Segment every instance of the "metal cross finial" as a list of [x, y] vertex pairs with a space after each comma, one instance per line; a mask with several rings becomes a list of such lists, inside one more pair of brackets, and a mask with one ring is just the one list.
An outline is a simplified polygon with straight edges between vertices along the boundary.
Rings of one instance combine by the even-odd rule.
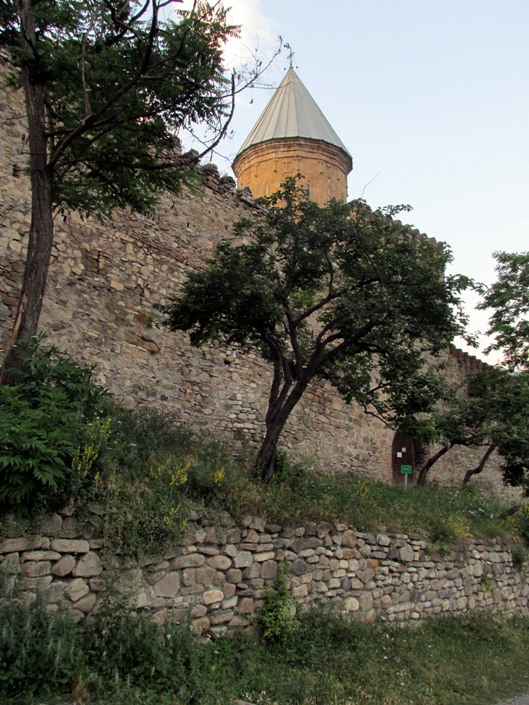
[[289, 63], [289, 67], [293, 69], [293, 62], [294, 52], [290, 44], [289, 43], [285, 43], [283, 47], [289, 49], [288, 57]]

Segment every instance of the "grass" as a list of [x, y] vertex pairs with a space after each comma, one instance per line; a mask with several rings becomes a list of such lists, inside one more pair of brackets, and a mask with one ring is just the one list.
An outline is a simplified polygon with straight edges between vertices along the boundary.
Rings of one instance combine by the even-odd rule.
[[[505, 696], [528, 690], [529, 619], [507, 619], [481, 614], [427, 620], [422, 626], [379, 623], [370, 626], [354, 624], [321, 609], [286, 619], [292, 598], [285, 587], [275, 606], [269, 595], [263, 635], [243, 633], [209, 642], [194, 636], [189, 625], [160, 627], [140, 615], [131, 616], [121, 605], [119, 595], [107, 594], [99, 611], [78, 630], [64, 611], [49, 612], [39, 597], [32, 605], [0, 592], [0, 702], [29, 705], [229, 705], [236, 699], [262, 705], [496, 705]], [[278, 474], [267, 486], [258, 481], [249, 451], [237, 453], [211, 435], [173, 424], [170, 419], [153, 412], [129, 413], [98, 398], [93, 411], [84, 416], [82, 433], [74, 433], [55, 502], [70, 496], [79, 517], [105, 536], [109, 550], [132, 554], [172, 544], [180, 536], [192, 508], [212, 515], [227, 511], [235, 518], [254, 513], [271, 522], [293, 525], [316, 521], [346, 523], [361, 531], [418, 533], [437, 545], [453, 545], [469, 535], [484, 538], [506, 536], [521, 549], [529, 537], [529, 505], [523, 504], [519, 512], [507, 520], [502, 518], [503, 507], [471, 488], [448, 491], [433, 485], [407, 490], [345, 474], [334, 474], [292, 461], [281, 452]], [[16, 470], [18, 455], [7, 459]], [[29, 520], [38, 506], [33, 503]]]
[[[504, 619], [488, 615], [431, 619], [421, 626], [378, 623], [370, 626], [349, 623], [331, 612], [309, 612], [300, 616], [295, 628], [273, 630], [274, 640], [242, 633], [212, 642], [197, 639], [186, 625], [158, 627], [140, 617], [132, 618], [110, 599], [85, 630], [72, 630], [62, 613], [49, 614], [38, 601], [33, 605], [13, 604], [12, 598], [0, 602], [0, 702], [29, 705], [230, 705], [236, 698], [260, 705], [496, 705], [505, 696], [529, 689], [526, 664], [529, 656], [529, 619]], [[176, 425], [156, 412], [135, 414], [110, 406], [88, 431], [87, 450], [80, 447], [73, 485], [76, 509], [100, 503], [101, 519], [87, 513], [84, 519], [99, 522], [94, 528], [105, 535], [111, 548], [131, 554], [170, 542], [179, 535], [192, 508], [213, 514], [227, 511], [236, 518], [253, 513], [271, 521], [289, 525], [317, 521], [348, 523], [359, 530], [417, 533], [438, 544], [455, 544], [466, 536], [507, 537], [520, 545], [529, 525], [529, 511], [504, 521], [501, 505], [471, 488], [448, 491], [434, 485], [407, 490], [344, 474], [327, 474], [281, 455], [278, 476], [266, 486], [257, 480], [249, 452], [237, 454], [211, 435]]]
[[[154, 412], [131, 413], [117, 407], [103, 390], [90, 383], [91, 368], [80, 367], [51, 348], [43, 348], [38, 338], [29, 346], [22, 385], [4, 389], [5, 435], [11, 440], [2, 457], [6, 480], [0, 488], [0, 506], [35, 515], [38, 509], [54, 510], [71, 500], [81, 514], [84, 507], [99, 505], [99, 512], [85, 512], [84, 519], [103, 535], [110, 550], [130, 554], [171, 545], [179, 538], [191, 507], [210, 512], [227, 511], [237, 519], [245, 514], [258, 514], [268, 521], [285, 524], [325, 521], [350, 524], [360, 531], [415, 532], [437, 545], [453, 544], [470, 535], [486, 538], [509, 535], [516, 543], [529, 538], [529, 508], [507, 521], [502, 518], [503, 507], [470, 488], [448, 491], [432, 485], [407, 489], [382, 483], [293, 461], [283, 452], [279, 453], [277, 473], [269, 484], [260, 483], [252, 461], [256, 449], [236, 453], [213, 435], [174, 424], [170, 418]], [[48, 435], [41, 435], [43, 418], [53, 422]], [[70, 424], [58, 424], [52, 419], [68, 419], [73, 407]]]
[[[432, 619], [420, 626], [380, 624], [369, 626], [348, 623], [335, 614], [318, 611], [302, 614], [296, 631], [290, 631], [286, 639], [271, 641], [242, 634], [209, 642], [195, 638], [186, 627], [169, 626], [161, 627], [114, 612], [103, 614], [84, 632], [79, 633], [75, 645], [76, 661], [66, 660], [64, 672], [60, 658], [42, 679], [43, 664], [35, 659], [19, 669], [19, 680], [11, 679], [6, 687], [5, 663], [0, 662], [0, 694], [5, 702], [22, 705], [48, 705], [71, 703], [88, 705], [228, 705], [237, 699], [260, 705], [496, 705], [504, 698], [529, 689], [526, 664], [529, 653], [529, 621], [481, 615]], [[34, 638], [40, 638], [42, 652], [49, 648], [52, 631], [43, 624], [41, 634], [32, 633]], [[40, 687], [24, 693], [24, 689], [37, 681]]]
[[98, 500], [107, 507], [105, 530], [110, 545], [120, 551], [133, 553], [141, 547], [149, 548], [149, 541], [158, 545], [174, 541], [191, 507], [212, 513], [226, 511], [236, 518], [249, 514], [256, 514], [271, 522], [290, 525], [322, 521], [348, 524], [360, 531], [384, 531], [390, 533], [416, 533], [437, 546], [453, 545], [470, 536], [483, 538], [506, 537], [517, 543], [522, 543], [521, 533], [529, 523], [529, 512], [507, 520], [503, 518], [504, 504], [487, 497], [471, 486], [449, 490], [431, 484], [406, 490], [399, 486], [375, 482], [346, 473], [332, 474], [291, 460], [281, 452], [279, 471], [271, 483], [263, 484], [257, 479], [250, 451], [236, 454], [213, 435], [176, 425], [169, 419], [154, 412], [134, 414], [112, 407], [109, 436], [85, 486], [81, 488], [78, 502], [81, 507]]
[[312, 613], [304, 619], [295, 645], [261, 650], [259, 656], [263, 666], [257, 682], [252, 684], [252, 697], [260, 689], [268, 694], [265, 702], [316, 704], [323, 705], [334, 703], [362, 705], [370, 703], [385, 705], [484, 705], [497, 702], [504, 696], [528, 685], [526, 666], [529, 644], [528, 622], [509, 622], [484, 616], [455, 619], [433, 619], [421, 627], [378, 624], [372, 627], [347, 624], [337, 617]]

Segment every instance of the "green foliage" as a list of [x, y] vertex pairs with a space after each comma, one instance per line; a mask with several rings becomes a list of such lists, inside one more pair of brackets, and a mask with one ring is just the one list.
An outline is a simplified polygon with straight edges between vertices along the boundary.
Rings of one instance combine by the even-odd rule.
[[145, 473], [139, 481], [132, 482], [129, 476], [121, 477], [115, 469], [106, 473], [105, 481], [97, 486], [95, 496], [103, 504], [105, 512], [103, 525], [107, 549], [128, 555], [139, 555], [152, 549], [161, 550], [176, 543], [181, 536], [184, 528], [187, 508], [183, 491], [187, 478], [188, 468], [177, 463], [171, 456], [162, 462], [152, 459], [150, 466], [145, 468]]
[[106, 689], [111, 682], [116, 689], [144, 690], [155, 693], [172, 692], [184, 703], [189, 702], [191, 685], [197, 688], [200, 677], [198, 666], [199, 659], [196, 641], [188, 627], [171, 624], [160, 627], [142, 614], [134, 618], [116, 599], [107, 599], [90, 626], [83, 635], [83, 650], [93, 686]]
[[149, 469], [154, 455], [158, 454], [162, 458], [174, 455], [181, 462], [190, 454], [197, 445], [198, 434], [188, 427], [174, 422], [169, 415], [150, 409], [133, 412], [125, 410], [115, 403], [109, 403], [106, 412], [111, 419], [111, 440], [106, 446], [102, 460], [107, 467], [116, 469], [117, 473], [126, 473], [131, 481], [140, 480]]
[[477, 439], [478, 444], [487, 442], [496, 448], [502, 460], [504, 479], [512, 485], [525, 486], [527, 491], [527, 471], [529, 466], [529, 373], [524, 372], [512, 374], [500, 369], [495, 369], [473, 374], [468, 381], [471, 394], [467, 401], [467, 426], [470, 430], [469, 439]]
[[272, 587], [265, 589], [265, 602], [254, 622], [259, 629], [263, 639], [268, 644], [285, 643], [292, 639], [299, 628], [299, 623], [295, 615], [296, 600], [289, 589], [286, 577], [284, 564], [280, 564], [278, 572]]
[[529, 503], [525, 501], [517, 505], [516, 511], [507, 518], [507, 522], [517, 531], [523, 540], [526, 546], [529, 546]]
[[[455, 544], [467, 534], [479, 537], [504, 535], [517, 529], [501, 518], [505, 507], [501, 502], [492, 500], [471, 486], [450, 490], [433, 485], [408, 489], [359, 477], [349, 473], [332, 473], [330, 468], [319, 468], [307, 461], [295, 461], [281, 449], [281, 467], [271, 483], [264, 484], [257, 482], [250, 451], [235, 458], [231, 449], [210, 435], [177, 425], [170, 418], [152, 411], [139, 414], [113, 409], [111, 439], [101, 458], [101, 478], [109, 477], [116, 493], [109, 515], [105, 518], [106, 532], [124, 540], [135, 552], [145, 540], [145, 546], [150, 546], [149, 533], [134, 516], [149, 512], [159, 528], [153, 530], [159, 541], [164, 534], [168, 543], [177, 539], [188, 508], [194, 506], [210, 512], [227, 511], [236, 519], [248, 514], [260, 515], [267, 521], [284, 524], [324, 521], [350, 524], [360, 530], [385, 530], [389, 532], [417, 532], [428, 538]], [[170, 484], [171, 470], [176, 465], [179, 469], [187, 468], [187, 481], [179, 485]], [[155, 483], [150, 473], [154, 460], [163, 465], [170, 458], [172, 464]], [[168, 527], [163, 520], [172, 506], [181, 506], [174, 523]], [[101, 489], [100, 500], [104, 502], [105, 490]], [[139, 538], [132, 539], [137, 529]]]
[[[476, 468], [468, 468], [467, 478], [481, 471], [491, 452], [495, 450], [501, 456], [504, 480], [510, 484], [521, 486], [525, 484], [526, 466], [529, 466], [529, 376], [525, 373], [512, 374], [503, 369], [490, 368], [467, 374], [461, 388], [447, 389], [434, 412], [427, 417], [420, 419], [414, 430], [414, 436], [428, 443], [439, 443], [447, 450], [456, 445], [481, 449], [482, 461]], [[440, 454], [436, 453], [425, 461], [419, 475], [421, 482]]]
[[[161, 192], [177, 193], [184, 182], [190, 184], [197, 180], [195, 167], [200, 156], [193, 152], [182, 154], [179, 133], [199, 122], [208, 129], [203, 154], [213, 149], [223, 137], [232, 115], [237, 91], [250, 84], [262, 70], [258, 61], [255, 71], [224, 73], [222, 46], [237, 29], [226, 24], [227, 11], [221, 3], [194, 2], [190, 11], [178, 10], [179, 0], [108, 0], [41, 0], [35, 3], [4, 0], [0, 4], [0, 46], [15, 69], [10, 76], [24, 90], [28, 136], [28, 168], [31, 186], [31, 220], [25, 271], [14, 328], [14, 342], [37, 333], [54, 238], [54, 213], [75, 210], [83, 216], [109, 217], [114, 207], [127, 207], [140, 212], [152, 212]], [[18, 366], [16, 350], [10, 343], [5, 353], [1, 381], [10, 383], [11, 370]]]
[[61, 390], [43, 389], [30, 403], [18, 389], [3, 387], [1, 391], [0, 423], [1, 469], [0, 502], [7, 507], [18, 508], [25, 501], [44, 497], [46, 490], [60, 495], [66, 479], [70, 473], [70, 463], [75, 451], [79, 435], [77, 431], [72, 432], [77, 425], [78, 417], [75, 411], [70, 410], [67, 400]]
[[490, 440], [497, 448], [502, 461], [504, 480], [515, 486], [522, 486], [527, 494], [529, 490], [529, 372], [523, 372], [516, 374], [509, 374], [496, 371], [484, 380], [482, 395], [486, 400], [488, 417], [487, 429]]
[[319, 468], [288, 459], [289, 469], [274, 477], [271, 483], [257, 483], [251, 461], [226, 464], [226, 478], [215, 506], [226, 509], [233, 517], [241, 517], [247, 514], [256, 514], [271, 522], [290, 525], [310, 521], [328, 521], [332, 523], [347, 523], [361, 531], [416, 532], [433, 542], [453, 546], [458, 544], [465, 536], [490, 537], [517, 535], [517, 529], [502, 518], [505, 506], [502, 502], [491, 499], [472, 486], [453, 489], [442, 488], [433, 483], [423, 487], [411, 487], [406, 490], [401, 486], [378, 482], [348, 473], [331, 473], [328, 468]]
[[72, 463], [85, 434], [101, 405], [104, 390], [90, 381], [93, 368], [79, 365], [58, 353], [57, 349], [43, 346], [39, 337], [20, 342], [21, 364], [14, 374], [15, 386], [0, 386], [0, 504], [7, 508], [17, 509], [39, 503], [49, 505], [66, 500], [73, 489], [77, 479]]
[[295, 179], [286, 179], [282, 190], [272, 197], [262, 223], [239, 222], [234, 229], [237, 244], [221, 242], [204, 270], [191, 273], [180, 292], [163, 308], [166, 324], [173, 330], [189, 331], [191, 342], [198, 346], [212, 340], [258, 349], [273, 365], [274, 372], [267, 416], [267, 434], [259, 456], [265, 480], [273, 474], [273, 458], [281, 431], [290, 413], [315, 375], [329, 380], [348, 402], [355, 401], [397, 426], [431, 409], [440, 392], [440, 377], [434, 365], [428, 363], [426, 353], [436, 357], [456, 334], [462, 334], [465, 320], [459, 309], [459, 293], [471, 284], [465, 277], [445, 276], [445, 265], [452, 259], [447, 246], [432, 241], [394, 218], [400, 209], [372, 210], [361, 200], [346, 204], [332, 201], [325, 209], [306, 199], [305, 190], [297, 188]]
[[62, 608], [52, 613], [46, 609], [45, 600], [39, 596], [33, 604], [23, 601], [15, 594], [11, 595], [3, 594], [0, 598], [0, 694], [14, 696], [31, 693], [36, 694], [68, 692], [80, 674], [83, 664], [82, 654], [79, 649], [79, 638], [74, 624]]
[[[225, 10], [199, 2], [193, 12], [169, 11], [165, 20], [162, 8], [172, 4], [153, 0], [145, 4], [133, 0], [125, 6], [111, 2], [65, 0], [39, 2], [35, 9], [34, 28], [13, 0], [7, 0], [0, 5], [0, 44], [11, 49], [15, 65], [22, 69], [22, 82], [29, 76], [32, 84], [42, 86], [47, 118], [45, 136], [49, 151], [47, 172], [52, 180], [53, 207], [74, 209], [86, 214], [109, 214], [113, 207], [126, 205], [140, 211], [151, 210], [159, 193], [165, 190], [178, 191], [193, 162], [179, 157], [178, 131], [200, 122], [210, 125], [216, 137], [230, 108], [230, 90], [222, 62], [222, 47], [235, 28], [226, 24]], [[29, 124], [30, 133], [39, 129], [39, 125]]]
[[487, 332], [495, 339], [486, 352], [497, 351], [502, 353], [507, 367], [513, 374], [509, 375], [498, 370], [479, 375], [471, 384], [478, 389], [479, 404], [475, 405], [484, 420], [485, 436], [498, 447], [504, 466], [504, 479], [511, 484], [528, 488], [529, 448], [528, 444], [529, 372], [529, 252], [515, 253], [495, 252], [497, 280], [489, 288], [482, 286], [483, 299], [478, 308], [492, 311]]
[[[209, 435], [196, 432], [177, 424], [169, 417], [153, 411], [138, 413], [128, 412], [111, 403], [106, 409], [109, 437], [89, 472], [80, 481], [77, 495], [80, 509], [94, 501], [105, 507], [101, 530], [105, 535], [107, 547], [124, 554], [139, 554], [154, 548], [159, 551], [174, 544], [179, 540], [186, 525], [186, 518], [191, 504], [222, 507], [229, 477], [235, 464], [231, 454], [219, 441]], [[81, 464], [97, 449], [97, 440], [83, 446], [79, 460]], [[96, 426], [96, 431], [101, 425], [100, 421]]]
[[67, 401], [81, 413], [92, 415], [98, 411], [101, 400], [106, 393], [102, 387], [91, 382], [93, 366], [76, 364], [68, 355], [60, 352], [55, 346], [49, 346], [43, 345], [46, 339], [44, 335], [40, 335], [21, 341], [18, 347], [23, 363], [13, 374], [14, 380], [28, 400], [38, 394], [41, 387], [49, 387], [60, 389], [64, 394]]
[[[151, 528], [159, 541], [164, 534], [168, 543], [177, 539], [188, 508], [194, 506], [210, 512], [227, 511], [236, 518], [251, 514], [263, 516], [265, 520], [282, 524], [304, 523], [308, 521], [328, 521], [353, 525], [359, 530], [379, 530], [383, 526], [387, 532], [417, 532], [428, 538], [455, 544], [468, 533], [478, 537], [503, 535], [516, 528], [501, 518], [505, 505], [487, 497], [471, 486], [450, 491], [433, 484], [408, 489], [359, 477], [349, 473], [332, 473], [329, 468], [319, 468], [306, 461], [295, 461], [282, 449], [280, 469], [271, 483], [257, 483], [250, 450], [235, 458], [231, 449], [207, 433], [193, 431], [155, 412], [130, 413], [114, 408], [112, 412], [112, 437], [100, 459], [101, 478], [110, 478], [113, 489], [102, 490], [97, 496], [104, 502], [105, 492], [116, 492], [109, 515], [105, 518], [106, 532], [119, 543], [123, 539], [135, 552], [145, 540], [145, 546], [154, 545], [149, 539], [149, 530], [142, 530], [138, 517], [150, 511], [152, 517], [146, 522], [157, 522], [158, 529]], [[175, 466], [181, 469], [187, 468], [187, 482], [170, 485], [172, 470]], [[163, 466], [170, 458], [170, 464], [155, 483], [150, 471], [155, 462]], [[163, 520], [173, 506], [181, 506], [174, 523], [168, 527]], [[137, 529], [139, 538], [132, 539]]]
[[490, 288], [483, 287], [483, 300], [478, 308], [485, 310], [493, 309], [489, 324], [488, 334], [494, 336], [495, 339], [488, 352], [493, 350], [503, 352], [505, 362], [510, 369], [529, 370], [529, 323], [528, 319], [529, 309], [529, 252], [516, 253], [496, 252], [494, 256], [497, 262], [496, 266], [497, 280]]
[[[227, 511], [237, 518], [249, 513], [282, 523], [316, 521], [347, 522], [360, 530], [417, 531], [434, 541], [455, 543], [465, 534], [492, 536], [519, 529], [500, 518], [504, 508], [471, 489], [451, 491], [432, 486], [405, 491], [401, 488], [311, 466], [308, 462], [294, 461], [280, 449], [277, 476], [267, 486], [257, 482], [250, 452], [234, 457], [232, 450], [207, 433], [193, 431], [154, 411], [128, 412], [107, 401], [101, 409], [101, 389], [89, 384], [89, 371], [44, 350], [47, 365], [57, 365], [57, 380], [50, 376], [45, 383], [39, 352], [29, 358], [42, 373], [39, 385], [29, 375], [17, 395], [21, 395], [27, 384], [32, 398], [24, 400], [23, 412], [37, 418], [34, 431], [37, 437], [45, 431], [55, 440], [43, 439], [41, 451], [27, 450], [27, 458], [42, 460], [56, 452], [59, 439], [66, 437], [67, 442], [62, 464], [54, 462], [52, 469], [58, 487], [49, 486], [36, 479], [30, 471], [33, 462], [22, 473], [17, 471], [19, 456], [32, 442], [30, 433], [21, 434], [18, 447], [3, 443], [2, 493], [6, 498], [13, 487], [25, 493], [17, 506], [28, 506], [39, 498], [40, 506], [70, 499], [74, 502], [81, 520], [96, 521], [86, 509], [94, 503], [102, 504], [102, 515], [94, 527], [113, 550], [133, 554], [175, 544], [181, 536], [190, 506], [197, 506], [209, 512]], [[68, 399], [53, 415], [48, 408], [34, 410], [33, 404], [42, 405], [41, 395], [48, 385], [53, 392], [55, 383], [66, 386]], [[5, 401], [0, 407], [0, 429], [11, 438], [16, 424], [11, 407]], [[83, 382], [70, 383], [68, 371], [72, 365], [76, 376], [83, 369]], [[12, 388], [4, 388], [8, 398]]]
[[[529, 625], [527, 620], [507, 619], [485, 615], [432, 619], [420, 626], [380, 623], [369, 626], [351, 623], [321, 606], [301, 615], [298, 628], [289, 639], [273, 642], [251, 641], [243, 634], [209, 643], [194, 637], [187, 626], [168, 625], [158, 626], [141, 616], [133, 620], [112, 600], [78, 636], [76, 646], [82, 668], [72, 664], [70, 677], [62, 654], [64, 682], [54, 680], [53, 664], [49, 664], [49, 681], [33, 680], [31, 669], [20, 682], [18, 689], [0, 691], [11, 702], [53, 704], [66, 701], [66, 690], [74, 689], [73, 700], [97, 705], [222, 705], [240, 699], [260, 705], [295, 703], [299, 705], [333, 705], [340, 703], [391, 705], [492, 705], [526, 687], [526, 667], [529, 650]], [[44, 625], [35, 632], [41, 649], [51, 641]], [[19, 698], [28, 684], [38, 684], [31, 691], [37, 699]], [[26, 642], [19, 643], [20, 648], [34, 648]], [[42, 665], [48, 657], [43, 653]]]

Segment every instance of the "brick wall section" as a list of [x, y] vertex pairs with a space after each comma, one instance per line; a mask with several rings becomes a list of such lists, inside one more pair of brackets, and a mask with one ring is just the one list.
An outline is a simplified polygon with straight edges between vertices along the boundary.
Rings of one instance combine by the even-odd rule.
[[126, 595], [131, 610], [146, 612], [160, 625], [171, 619], [182, 620], [190, 617], [195, 630], [219, 635], [233, 628], [246, 626], [263, 604], [265, 587], [272, 585], [280, 563], [286, 563], [289, 586], [303, 608], [314, 603], [328, 603], [347, 617], [360, 622], [422, 620], [434, 614], [462, 614], [472, 610], [528, 615], [529, 589], [526, 578], [527, 565], [515, 567], [510, 548], [500, 542], [469, 540], [460, 548], [442, 556], [432, 554], [419, 536], [361, 533], [346, 525], [310, 524], [305, 527], [289, 527], [267, 524], [257, 517], [245, 517], [238, 526], [228, 515], [217, 525], [197, 516], [190, 524], [185, 543], [162, 555], [146, 555], [138, 561], [103, 554], [103, 541], [77, 531], [74, 519], [53, 514], [45, 519], [38, 534], [10, 537], [0, 542], [0, 569], [13, 586], [16, 581], [29, 600], [39, 590], [51, 606], [63, 601], [77, 623], [85, 619], [104, 598], [104, 588], [110, 586]]
[[[231, 178], [219, 176], [215, 165], [205, 165], [195, 189], [184, 191], [180, 197], [165, 196], [151, 217], [116, 211], [109, 222], [78, 218], [77, 214], [57, 214], [55, 240], [41, 324], [43, 330], [50, 331], [50, 341], [79, 360], [97, 365], [95, 379], [108, 387], [127, 407], [152, 406], [167, 412], [179, 421], [210, 428], [230, 438], [256, 440], [262, 435], [270, 380], [270, 369], [258, 355], [213, 346], [200, 350], [191, 348], [185, 335], [172, 333], [151, 326], [156, 316], [155, 304], [167, 301], [191, 269], [200, 268], [219, 239], [230, 236], [232, 224], [243, 217], [258, 217], [262, 209], [243, 191], [237, 191]], [[284, 445], [297, 455], [314, 457], [324, 469], [351, 471], [379, 480], [390, 481], [393, 432], [355, 406], [347, 406], [326, 383], [314, 383], [294, 412], [284, 435]], [[14, 318], [23, 269], [30, 218], [28, 180], [24, 171], [27, 160], [27, 140], [21, 96], [0, 82], [0, 337], [0, 344], [7, 340]], [[466, 461], [456, 467], [449, 458], [444, 465], [446, 478], [461, 478], [468, 465]], [[499, 475], [491, 465], [477, 481], [500, 490]], [[444, 481], [441, 465], [439, 477]]]

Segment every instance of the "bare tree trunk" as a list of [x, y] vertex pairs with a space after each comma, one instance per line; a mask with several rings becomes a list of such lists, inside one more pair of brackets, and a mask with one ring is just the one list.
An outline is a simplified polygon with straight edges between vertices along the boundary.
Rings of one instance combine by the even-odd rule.
[[[16, 368], [18, 361], [16, 345], [19, 340], [37, 334], [51, 256], [54, 230], [51, 187], [52, 177], [48, 165], [46, 130], [46, 116], [43, 86], [38, 77], [38, 68], [29, 63], [22, 66], [22, 82], [25, 94], [28, 122], [28, 137], [30, 153], [31, 207], [31, 221], [25, 269], [16, 317], [11, 337], [8, 343], [0, 376], [0, 383], [9, 384], [12, 380], [12, 371]], [[35, 19], [31, 0], [21, 0], [20, 7], [23, 49], [27, 50], [35, 35]]]
[[488, 447], [483, 456], [479, 464], [475, 468], [467, 470], [467, 471], [461, 484], [465, 485], [469, 483], [471, 478], [473, 475], [481, 473], [484, 468], [486, 463], [490, 456], [494, 451], [497, 447], [494, 443]]
[[296, 384], [286, 399], [283, 403], [279, 402], [276, 407], [269, 408], [266, 418], [266, 432], [257, 457], [257, 466], [260, 470], [261, 480], [268, 483], [272, 478], [276, 470], [276, 452], [280, 436], [292, 411], [304, 393], [310, 380], [306, 374]]
[[433, 465], [445, 454], [450, 450], [451, 446], [448, 445], [443, 447], [428, 459], [422, 466], [419, 471], [417, 478], [417, 485], [423, 485], [426, 479], [426, 475]]
[[282, 431], [284, 427], [284, 423], [282, 424], [275, 421], [267, 425], [265, 437], [259, 451], [257, 458], [257, 465], [260, 470], [261, 478], [262, 482], [267, 482], [271, 480], [276, 470], [276, 455], [278, 442]]

